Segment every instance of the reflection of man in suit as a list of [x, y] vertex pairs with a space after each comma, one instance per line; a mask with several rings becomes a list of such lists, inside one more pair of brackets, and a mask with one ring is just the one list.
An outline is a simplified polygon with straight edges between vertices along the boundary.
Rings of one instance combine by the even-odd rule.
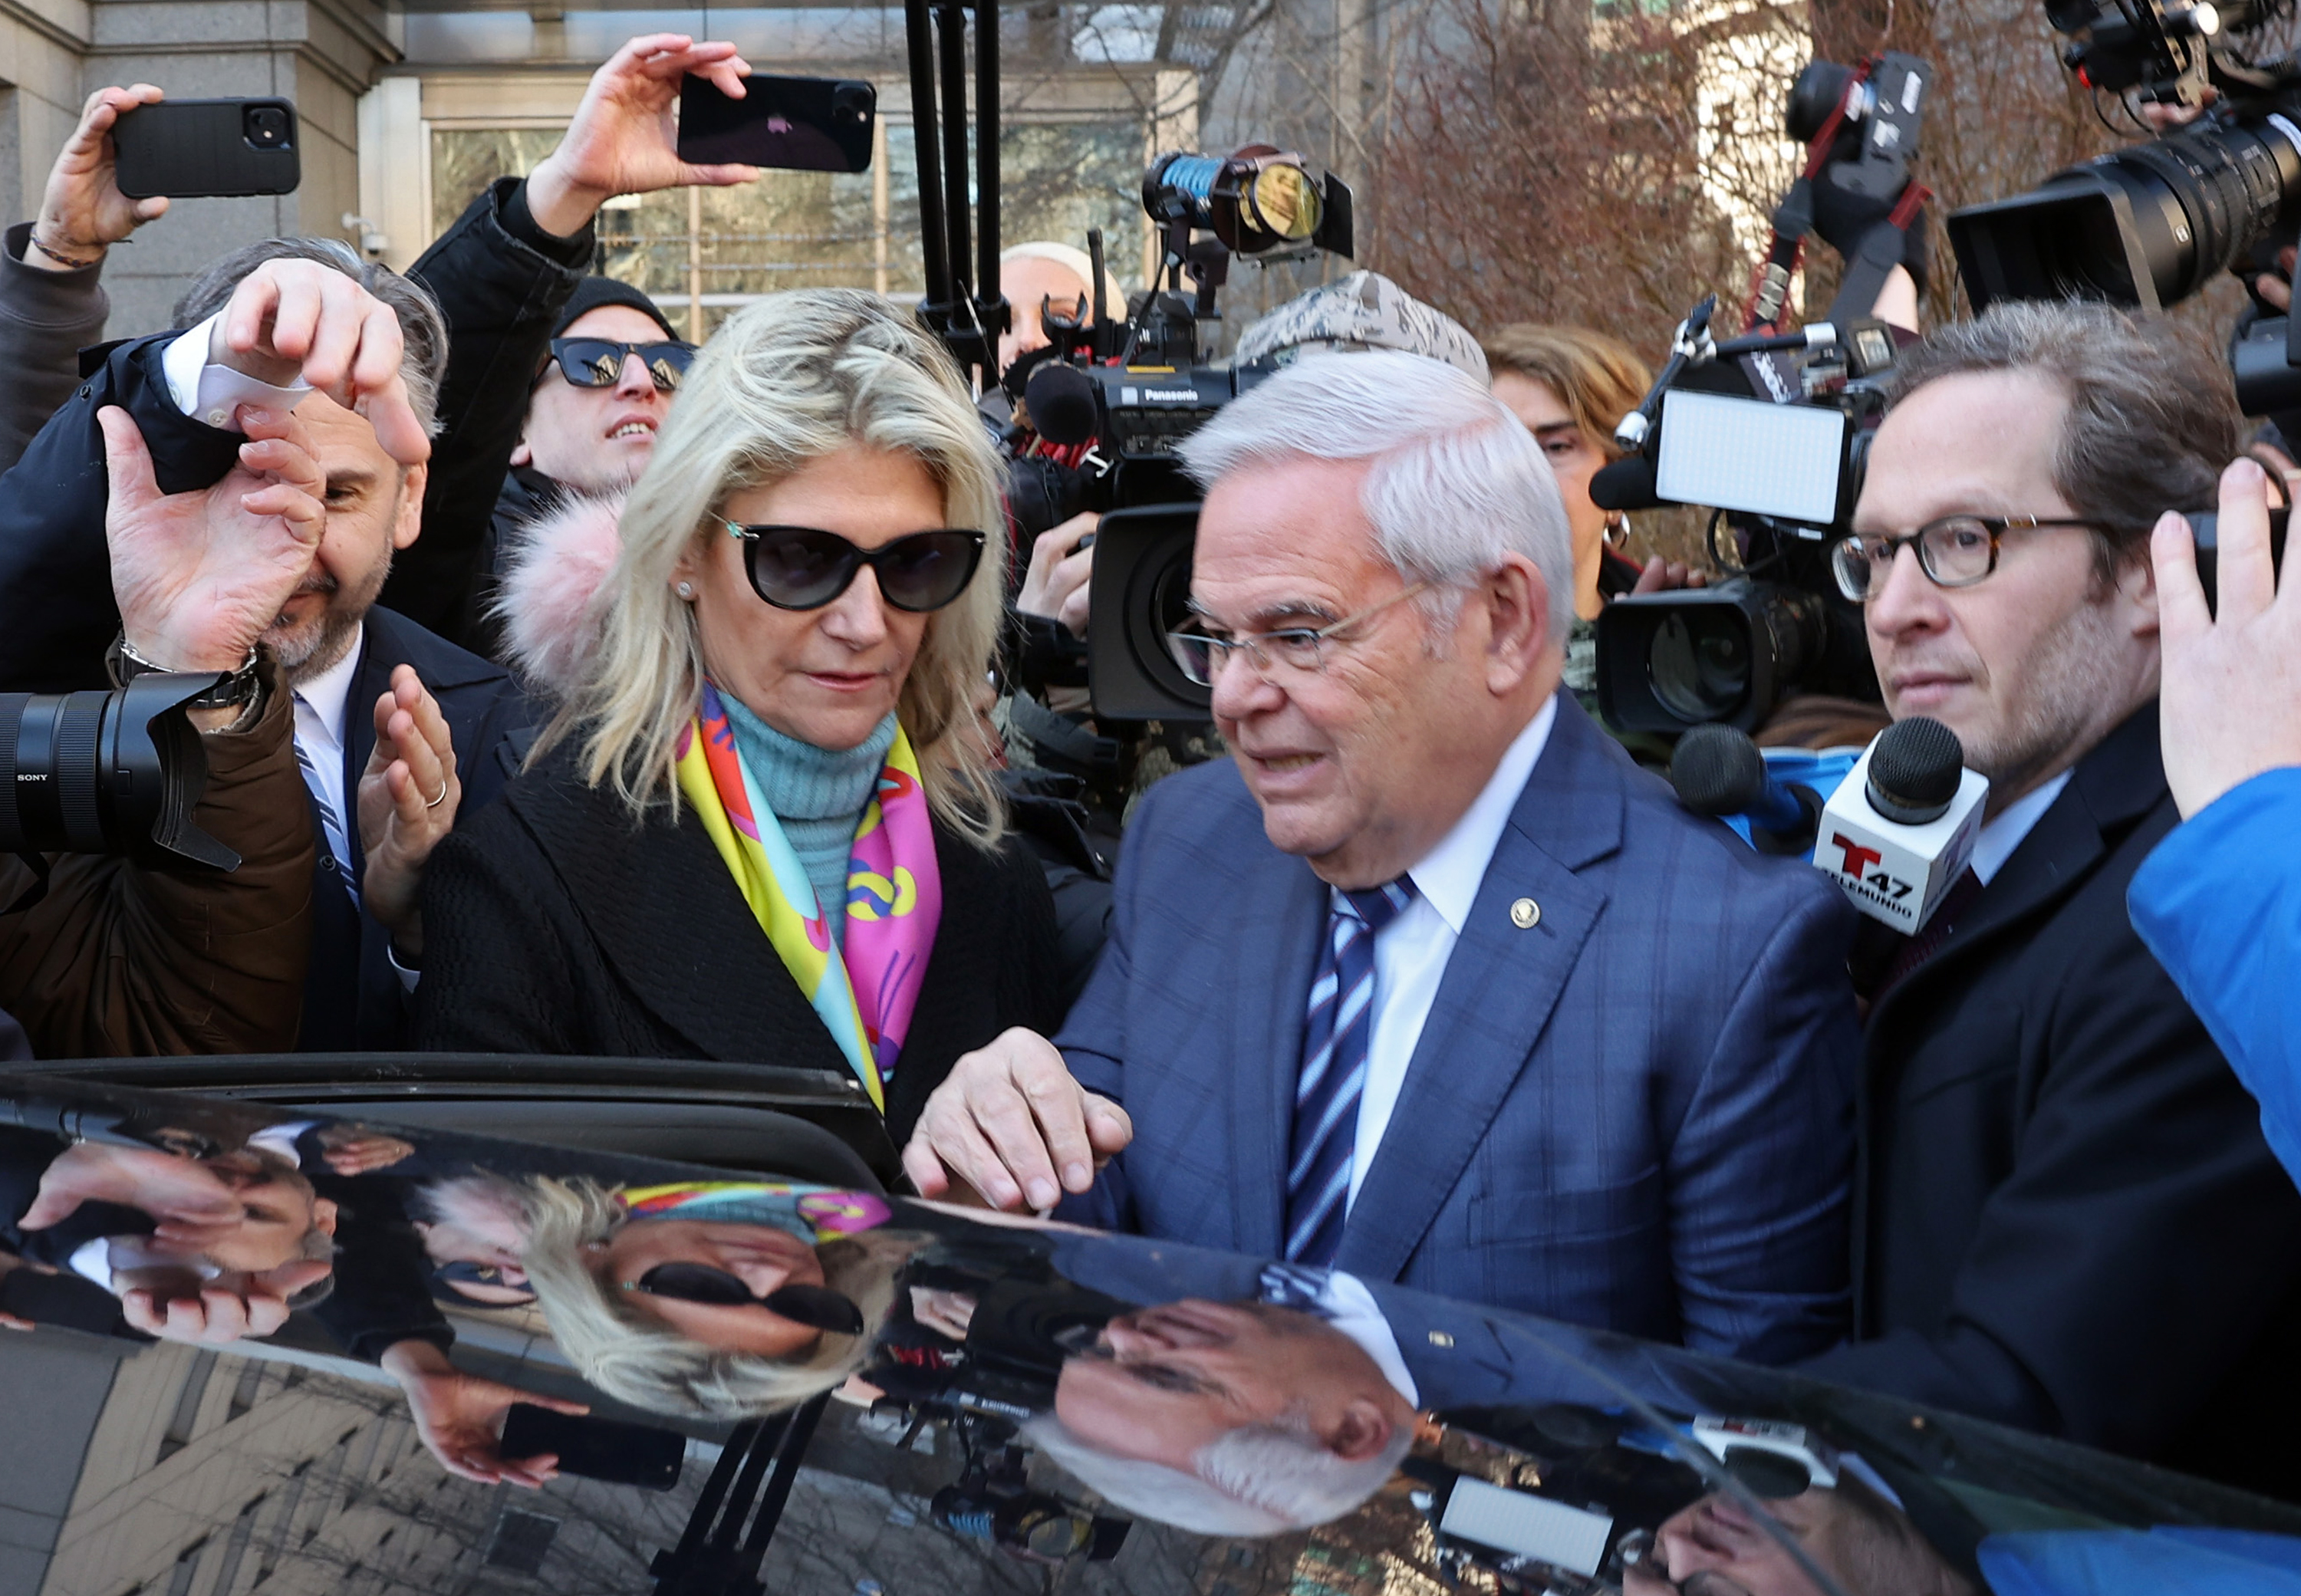
[[1571, 595], [1569, 538], [1556, 486], [1532, 438], [1475, 381], [1438, 362], [1381, 353], [1312, 357], [1264, 383], [1192, 438], [1186, 459], [1208, 489], [1192, 572], [1192, 628], [1176, 657], [1211, 682], [1213, 715], [1235, 757], [1162, 782], [1130, 824], [1107, 953], [1055, 1049], [1021, 1032], [962, 1060], [930, 1104], [905, 1158], [924, 1193], [959, 1182], [999, 1207], [1067, 1201], [1064, 1217], [1401, 1282], [1436, 1292], [1762, 1359], [1827, 1346], [1842, 1324], [1854, 1014], [1843, 968], [1848, 912], [1813, 873], [1778, 866], [1684, 813], [1558, 689]]

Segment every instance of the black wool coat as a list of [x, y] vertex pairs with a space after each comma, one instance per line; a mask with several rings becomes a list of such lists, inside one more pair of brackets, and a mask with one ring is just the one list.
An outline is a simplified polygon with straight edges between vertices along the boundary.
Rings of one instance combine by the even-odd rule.
[[[663, 804], [637, 823], [610, 789], [584, 786], [570, 744], [510, 783], [498, 801], [442, 842], [427, 866], [424, 891], [425, 963], [416, 1000], [416, 1042], [423, 1049], [755, 1062], [850, 1075], [845, 1057], [782, 962], [689, 805], [674, 822]], [[887, 1100], [889, 1131], [899, 1145], [958, 1057], [1016, 1025], [1051, 1033], [1062, 1018], [1054, 911], [1041, 866], [1012, 835], [989, 854], [937, 823], [935, 835], [943, 901], [941, 923]]]
[[2301, 1470], [2288, 1438], [2301, 1409], [2301, 1198], [2266, 1146], [2253, 1101], [2128, 919], [2126, 889], [2141, 861], [2179, 820], [2163, 771], [2155, 703], [2132, 714], [2077, 764], [2071, 781], [1930, 957], [1881, 997], [1866, 1021], [1854, 1260], [1856, 1341], [1809, 1366], [1818, 1375], [2128, 1454], [2291, 1499], [2301, 1498]]

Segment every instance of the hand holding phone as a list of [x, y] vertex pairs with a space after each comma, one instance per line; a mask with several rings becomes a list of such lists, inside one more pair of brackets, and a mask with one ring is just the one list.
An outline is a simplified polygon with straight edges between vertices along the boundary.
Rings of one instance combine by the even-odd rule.
[[531, 215], [546, 232], [563, 238], [580, 232], [607, 198], [683, 186], [729, 186], [756, 180], [757, 170], [742, 163], [694, 163], [675, 147], [674, 112], [684, 83], [702, 79], [739, 98], [749, 68], [731, 42], [697, 42], [681, 34], [655, 34], [632, 39], [593, 75], [565, 136], [528, 179], [527, 197]]
[[79, 123], [52, 168], [25, 257], [28, 264], [59, 271], [100, 259], [110, 245], [127, 239], [138, 227], [163, 214], [170, 203], [164, 196], [131, 199], [121, 192], [117, 182], [114, 126], [121, 115], [163, 99], [162, 89], [141, 82], [128, 88], [108, 88], [98, 90], [86, 101]]

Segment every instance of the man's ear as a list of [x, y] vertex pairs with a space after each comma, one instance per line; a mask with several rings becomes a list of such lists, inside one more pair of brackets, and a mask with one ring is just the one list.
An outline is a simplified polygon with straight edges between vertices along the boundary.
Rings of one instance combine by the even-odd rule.
[[332, 1237], [336, 1234], [339, 1214], [338, 1205], [333, 1199], [314, 1197], [312, 1205], [314, 1226], [323, 1234]]
[[532, 451], [523, 433], [509, 458], [509, 464], [515, 467], [523, 467], [532, 464]]
[[1347, 1462], [1363, 1462], [1376, 1457], [1390, 1441], [1393, 1433], [1393, 1421], [1379, 1401], [1369, 1395], [1351, 1398], [1332, 1433], [1326, 1439], [1326, 1449]]
[[1549, 597], [1545, 581], [1531, 560], [1513, 553], [1480, 581], [1476, 600], [1485, 606], [1489, 623], [1486, 664], [1489, 689], [1499, 696], [1514, 691], [1530, 673], [1536, 669], [1545, 650], [1555, 641], [1548, 634]]
[[2139, 558], [2127, 561], [2121, 568], [2115, 585], [2120, 598], [2128, 611], [2131, 633], [2138, 637], [2157, 637], [2159, 631], [2159, 606], [2155, 565], [2145, 542]]
[[391, 533], [391, 542], [394, 550], [404, 550], [416, 541], [422, 530], [423, 499], [428, 480], [428, 464], [417, 464], [407, 469], [404, 477], [395, 522]]

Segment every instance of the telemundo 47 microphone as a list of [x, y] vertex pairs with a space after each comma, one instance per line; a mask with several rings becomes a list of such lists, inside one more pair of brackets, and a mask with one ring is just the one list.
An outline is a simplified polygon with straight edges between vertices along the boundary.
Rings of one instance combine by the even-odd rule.
[[1860, 911], [1901, 932], [1914, 932], [1924, 924], [1966, 867], [1983, 822], [1988, 781], [1963, 765], [1962, 743], [1949, 728], [1927, 717], [1896, 722], [1876, 738], [1823, 808], [1813, 864], [1834, 878]]
[[1740, 819], [1748, 825], [1750, 840], [1761, 853], [1803, 856], [1814, 846], [1824, 805], [1820, 795], [1808, 786], [1776, 780], [1759, 748], [1748, 735], [1728, 725], [1708, 723], [1691, 728], [1680, 739], [1673, 753], [1669, 776], [1683, 806], [1694, 813], [1728, 820]]

